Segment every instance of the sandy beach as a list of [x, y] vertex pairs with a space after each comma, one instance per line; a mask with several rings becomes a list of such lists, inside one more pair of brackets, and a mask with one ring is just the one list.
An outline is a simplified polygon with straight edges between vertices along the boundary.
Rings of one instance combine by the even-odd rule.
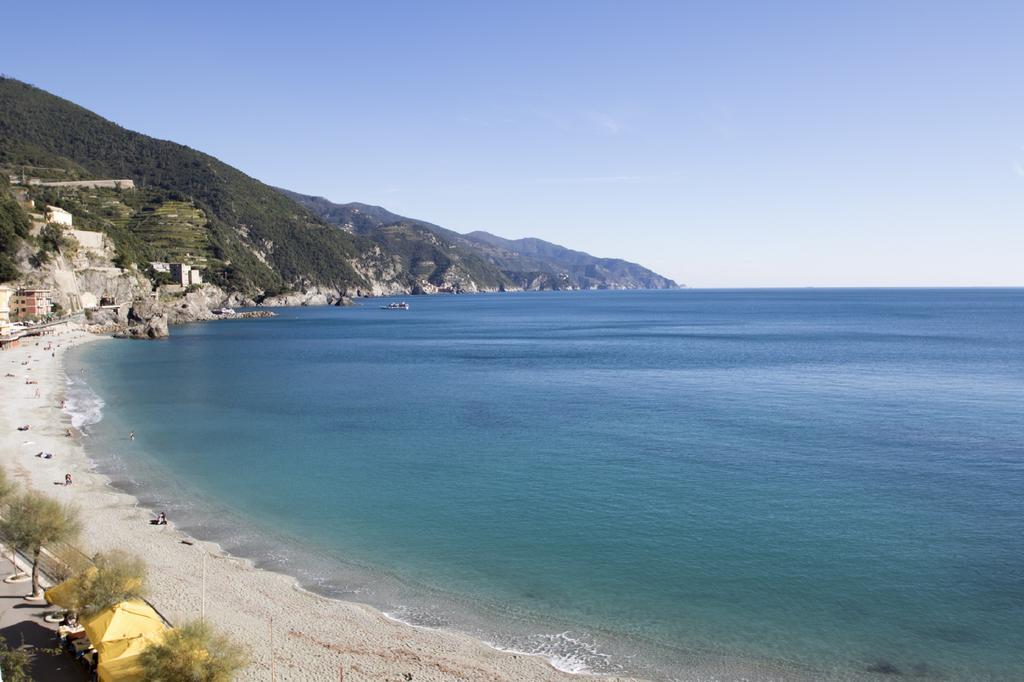
[[[174, 624], [199, 617], [202, 606], [201, 574], [204, 557], [206, 566], [205, 617], [248, 647], [251, 664], [240, 677], [247, 680], [271, 680], [272, 666], [277, 680], [338, 680], [343, 667], [345, 680], [581, 680], [581, 676], [560, 672], [542, 658], [499, 651], [460, 633], [413, 627], [392, 620], [371, 607], [324, 598], [300, 589], [292, 577], [254, 568], [248, 561], [227, 556], [215, 545], [195, 540], [169, 526], [157, 527], [148, 524], [154, 513], [140, 506], [134, 497], [115, 491], [105, 477], [94, 472], [77, 435], [65, 436], [71, 420], [59, 407], [66, 387], [62, 355], [73, 345], [84, 343], [130, 343], [94, 336], [74, 327], [50, 336], [24, 340], [21, 347], [0, 352], [0, 376], [3, 397], [0, 406], [0, 462], [15, 481], [80, 507], [85, 528], [78, 546], [88, 554], [115, 548], [130, 550], [145, 558], [150, 568], [150, 600]], [[66, 472], [72, 475], [75, 484], [67, 488], [63, 484]], [[51, 460], [35, 456], [38, 452], [53, 452]], [[17, 431], [18, 425], [32, 425], [28, 432]]]

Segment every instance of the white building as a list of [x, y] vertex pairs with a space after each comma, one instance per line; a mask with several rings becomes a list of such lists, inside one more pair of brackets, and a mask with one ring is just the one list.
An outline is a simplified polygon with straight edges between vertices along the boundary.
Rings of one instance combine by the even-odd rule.
[[10, 322], [10, 312], [9, 303], [14, 291], [6, 286], [0, 286], [0, 324]]
[[60, 225], [66, 227], [72, 227], [73, 223], [73, 216], [68, 212], [58, 207], [48, 205], [46, 208], [46, 221], [50, 223]]

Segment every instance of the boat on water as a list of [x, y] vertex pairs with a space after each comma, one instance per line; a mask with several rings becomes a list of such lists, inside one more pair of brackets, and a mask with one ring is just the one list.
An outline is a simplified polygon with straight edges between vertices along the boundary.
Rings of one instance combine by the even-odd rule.
[[381, 309], [392, 310], [409, 310], [409, 304], [405, 302], [393, 302], [385, 306], [381, 306]]
[[232, 308], [228, 307], [218, 308], [213, 310], [212, 312], [217, 315], [222, 315], [226, 316], [235, 315], [236, 311]]

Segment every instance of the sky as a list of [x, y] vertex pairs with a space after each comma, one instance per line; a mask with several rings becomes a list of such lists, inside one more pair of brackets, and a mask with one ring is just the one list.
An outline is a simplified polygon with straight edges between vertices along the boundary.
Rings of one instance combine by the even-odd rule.
[[463, 232], [481, 229], [510, 238], [535, 236], [600, 256], [626, 258], [694, 287], [870, 286], [1024, 286], [1024, 2], [643, 2], [218, 2], [105, 2], [10, 3], [3, 11], [0, 71], [84, 106], [126, 127], [205, 151], [267, 183], [341, 202], [361, 201]]

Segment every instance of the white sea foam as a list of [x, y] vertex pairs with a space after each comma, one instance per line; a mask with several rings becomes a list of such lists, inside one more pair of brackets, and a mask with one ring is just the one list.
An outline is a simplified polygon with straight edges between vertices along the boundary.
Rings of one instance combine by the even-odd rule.
[[607, 672], [610, 658], [607, 654], [600, 652], [595, 644], [574, 636], [568, 631], [559, 633], [530, 636], [527, 640], [512, 646], [507, 646], [488, 641], [486, 643], [496, 649], [510, 653], [539, 656], [543, 657], [554, 667], [563, 672], [574, 674], [601, 672]]
[[70, 417], [72, 426], [79, 430], [100, 422], [103, 416], [102, 410], [105, 404], [101, 397], [97, 394], [81, 379], [69, 376], [66, 381], [67, 387], [64, 410]]

